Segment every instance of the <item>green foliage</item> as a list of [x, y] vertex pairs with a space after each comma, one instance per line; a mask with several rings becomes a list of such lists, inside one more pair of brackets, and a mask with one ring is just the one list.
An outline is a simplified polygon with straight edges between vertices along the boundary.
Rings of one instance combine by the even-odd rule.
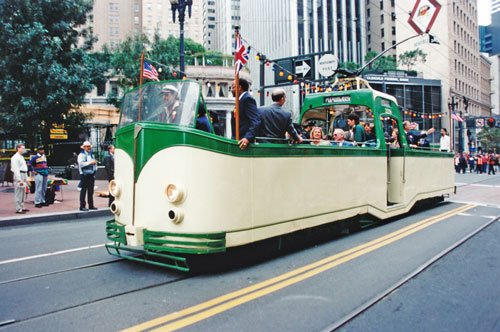
[[[396, 70], [397, 68], [397, 63], [395, 59], [391, 56], [381, 56], [373, 63], [370, 65], [369, 69], [375, 70], [376, 71], [381, 72], [389, 70]], [[377, 53], [373, 51], [369, 51], [365, 56], [365, 62], [367, 63], [377, 56]]]
[[401, 66], [405, 66], [406, 67], [408, 71], [412, 70], [413, 66], [418, 62], [426, 63], [427, 54], [425, 53], [420, 49], [415, 49], [417, 50], [407, 51], [404, 53], [399, 55], [399, 62]]
[[478, 133], [477, 138], [481, 143], [483, 150], [490, 151], [494, 151], [499, 152], [500, 150], [500, 129], [495, 127], [491, 128], [486, 128], [482, 130]]
[[[144, 52], [146, 59], [153, 60], [152, 65], [157, 69], [160, 80], [165, 80], [174, 79], [173, 73], [179, 66], [179, 58], [180, 40], [171, 36], [166, 39], [162, 39], [156, 32], [151, 42], [145, 34], [142, 34], [134, 37], [130, 37], [120, 44], [111, 57], [111, 66], [113, 70], [112, 76], [116, 76], [119, 78], [118, 83], [122, 91], [127, 91], [140, 85], [140, 62], [141, 56]], [[194, 64], [194, 60], [193, 56], [206, 51], [204, 47], [190, 39], [184, 39], [185, 59], [185, 65]], [[117, 107], [121, 107], [121, 99], [111, 93], [108, 97], [107, 102]], [[146, 77], [142, 83], [150, 81]], [[166, 66], [162, 66], [156, 63], [164, 64]]]
[[27, 135], [28, 145], [33, 147], [35, 134], [47, 134], [52, 124], [80, 123], [83, 117], [73, 108], [82, 104], [85, 95], [96, 85], [106, 81], [104, 74], [108, 66], [97, 57], [90, 56], [86, 53], [91, 50], [94, 40], [91, 29], [83, 27], [92, 8], [92, 0], [10, 0], [0, 2], [0, 76], [0, 85], [2, 89], [0, 101], [0, 127], [12, 137]]

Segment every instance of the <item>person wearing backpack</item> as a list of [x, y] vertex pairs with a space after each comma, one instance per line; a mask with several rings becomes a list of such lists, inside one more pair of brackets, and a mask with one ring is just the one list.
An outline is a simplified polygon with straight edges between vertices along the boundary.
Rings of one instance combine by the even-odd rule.
[[[94, 210], [98, 210], [94, 205], [93, 199], [95, 179], [95, 175], [97, 167], [97, 161], [95, 160], [91, 151], [92, 146], [89, 141], [85, 141], [82, 146], [83, 149], [78, 156], [78, 160], [79, 170], [82, 179], [81, 183], [80, 200], [80, 210], [83, 211]], [[85, 196], [87, 193], [88, 208], [86, 208]]]

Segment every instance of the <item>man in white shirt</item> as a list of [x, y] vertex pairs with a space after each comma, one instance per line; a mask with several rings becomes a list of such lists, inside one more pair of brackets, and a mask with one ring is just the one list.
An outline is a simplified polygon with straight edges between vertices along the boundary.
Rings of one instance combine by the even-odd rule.
[[[81, 176], [80, 206], [80, 211], [98, 210], [94, 205], [93, 199], [95, 179], [95, 175], [97, 167], [97, 161], [95, 160], [91, 151], [92, 147], [90, 141], [85, 141], [82, 146], [82, 150], [78, 156], [79, 169]], [[87, 193], [88, 207], [87, 209], [85, 199]]]
[[22, 142], [16, 145], [16, 152], [11, 159], [11, 170], [13, 173], [15, 192], [15, 208], [17, 214], [23, 214], [28, 210], [24, 208], [24, 204], [26, 192], [27, 174], [28, 168], [25, 160], [23, 156], [25, 152], [25, 146]]
[[441, 132], [440, 143], [440, 151], [449, 152], [450, 152], [450, 138], [447, 132], [447, 130], [446, 128], [442, 128], [440, 132]]

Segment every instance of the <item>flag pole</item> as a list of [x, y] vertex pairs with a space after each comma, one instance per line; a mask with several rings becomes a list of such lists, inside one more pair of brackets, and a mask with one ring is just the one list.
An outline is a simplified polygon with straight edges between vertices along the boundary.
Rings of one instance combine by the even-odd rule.
[[144, 62], [144, 53], [142, 53], [141, 56], [140, 82], [140, 93], [139, 104], [138, 121], [141, 121], [141, 117], [142, 99], [142, 90], [143, 80]]
[[[235, 137], [238, 142], [239, 140], [239, 71], [237, 71], [235, 78], [235, 109], [234, 113], [235, 119], [235, 133], [236, 133]], [[239, 35], [239, 27], [235, 25], [235, 45], [236, 45]], [[236, 53], [235, 54], [235, 66], [237, 65], [236, 62]]]

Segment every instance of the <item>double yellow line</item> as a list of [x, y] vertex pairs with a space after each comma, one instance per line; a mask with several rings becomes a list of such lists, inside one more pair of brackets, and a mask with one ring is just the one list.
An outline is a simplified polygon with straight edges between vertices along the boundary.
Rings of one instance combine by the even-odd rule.
[[436, 216], [418, 222], [372, 241], [334, 255], [300, 268], [267, 280], [257, 284], [213, 299], [174, 313], [166, 315], [124, 330], [127, 332], [132, 332], [143, 331], [153, 329], [152, 331], [173, 331], [193, 324], [240, 305], [294, 284], [349, 261], [399, 240], [434, 224], [475, 207], [477, 205], [469, 204]]

